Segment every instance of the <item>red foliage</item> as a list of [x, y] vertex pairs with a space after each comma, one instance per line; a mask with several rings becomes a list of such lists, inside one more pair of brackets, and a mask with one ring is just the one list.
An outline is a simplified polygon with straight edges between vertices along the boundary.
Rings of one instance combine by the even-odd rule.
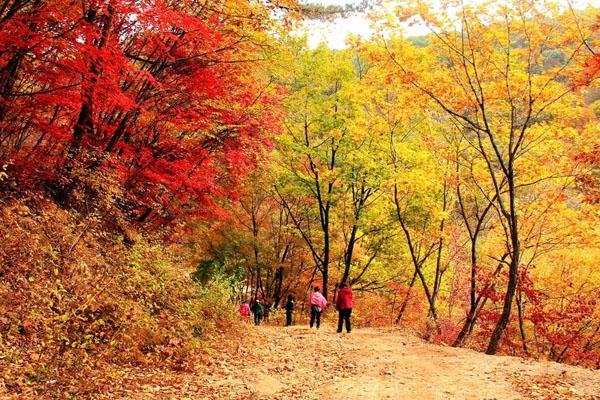
[[584, 69], [582, 75], [576, 81], [576, 83], [583, 86], [587, 85], [597, 77], [600, 73], [600, 54], [594, 54], [588, 58], [584, 65]]
[[261, 21], [227, 16], [226, 3], [216, 1], [210, 11], [192, 2], [109, 0], [80, 3], [63, 0], [48, 2], [29, 2], [13, 0], [7, 10], [0, 11], [0, 157], [10, 165], [10, 174], [21, 186], [43, 183], [61, 196], [84, 183], [85, 177], [96, 176], [102, 181], [116, 184], [120, 192], [118, 205], [132, 217], [141, 220], [171, 220], [183, 212], [204, 215], [214, 213], [214, 198], [231, 194], [238, 177], [252, 166], [261, 147], [269, 144], [268, 133], [276, 131], [278, 121], [269, 84], [256, 78], [250, 59], [256, 58], [257, 47], [246, 36], [249, 30], [262, 30]]
[[[589, 47], [589, 48], [593, 54], [587, 59], [583, 66], [583, 70], [580, 76], [575, 81], [576, 84], [580, 86], [587, 86], [595, 79], [600, 75], [600, 54], [599, 54]], [[598, 16], [596, 24], [595, 23], [592, 30], [597, 31], [600, 29], [600, 18]], [[588, 46], [590, 44], [584, 43]]]
[[552, 296], [534, 288], [533, 282], [524, 272], [521, 282], [522, 289], [528, 300], [528, 311], [525, 318], [533, 327], [533, 337], [531, 338], [537, 349], [546, 353], [553, 359], [560, 362], [570, 359], [586, 364], [586, 360], [598, 360], [600, 355], [596, 349], [591, 344], [595, 341], [598, 330], [598, 326], [594, 316], [597, 305], [596, 294], [580, 290], [575, 290], [570, 293], [564, 292], [560, 295], [555, 294]]

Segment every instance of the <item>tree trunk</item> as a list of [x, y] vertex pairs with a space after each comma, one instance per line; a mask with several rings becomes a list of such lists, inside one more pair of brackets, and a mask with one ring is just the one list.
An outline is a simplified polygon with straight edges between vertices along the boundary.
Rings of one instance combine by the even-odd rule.
[[[444, 242], [443, 235], [445, 227], [445, 217], [440, 222], [440, 237], [438, 243], [436, 262], [435, 278], [434, 283], [432, 294], [432, 300], [434, 307], [438, 296], [442, 281], [442, 277], [445, 270], [442, 267], [442, 257]], [[444, 181], [443, 198], [443, 207], [442, 211], [446, 213], [447, 207], [447, 188], [448, 186], [446, 181]]]
[[522, 342], [522, 346], [525, 354], [529, 355], [528, 347], [526, 340], [526, 335], [524, 327], [523, 313], [524, 313], [522, 302], [522, 293], [520, 289], [517, 292], [516, 298], [518, 314], [519, 326], [520, 334]]
[[282, 295], [281, 291], [283, 282], [283, 273], [284, 269], [281, 265], [277, 270], [275, 274], [274, 281], [275, 279], [275, 286], [273, 296], [273, 308], [277, 308], [282, 299]]
[[476, 296], [476, 268], [477, 264], [476, 245], [476, 241], [472, 240], [471, 245], [471, 267], [470, 298], [470, 304], [466, 319], [464, 324], [453, 344], [453, 347], [461, 347], [469, 333], [472, 329], [471, 326], [474, 322], [477, 307]]
[[496, 354], [501, 338], [509, 321], [513, 302], [518, 282], [518, 273], [520, 258], [520, 246], [518, 236], [518, 230], [516, 210], [516, 191], [513, 172], [511, 164], [507, 178], [509, 188], [508, 192], [510, 204], [510, 213], [509, 218], [510, 224], [511, 260], [507, 288], [504, 300], [503, 311], [493, 332], [485, 354], [491, 355]]
[[407, 293], [403, 301], [398, 315], [396, 319], [395, 323], [398, 324], [400, 323], [405, 311], [409, 301], [412, 290], [413, 287], [416, 281], [417, 274], [415, 269], [415, 271], [411, 279]]
[[352, 227], [351, 233], [349, 239], [347, 248], [345, 253], [344, 262], [344, 273], [342, 278], [342, 282], [348, 282], [349, 279], [350, 269], [352, 261], [353, 252], [356, 240], [356, 236], [358, 227], [357, 227], [356, 220]]
[[431, 253], [428, 251], [422, 258], [418, 259], [415, 248], [413, 244], [411, 235], [407, 227], [404, 219], [401, 210], [398, 198], [398, 188], [397, 184], [394, 184], [394, 200], [396, 211], [398, 221], [404, 233], [411, 256], [416, 275], [419, 277], [429, 305], [429, 312], [436, 324], [439, 331], [439, 325], [437, 325], [437, 315], [432, 297], [424, 275], [421, 270], [421, 267]]

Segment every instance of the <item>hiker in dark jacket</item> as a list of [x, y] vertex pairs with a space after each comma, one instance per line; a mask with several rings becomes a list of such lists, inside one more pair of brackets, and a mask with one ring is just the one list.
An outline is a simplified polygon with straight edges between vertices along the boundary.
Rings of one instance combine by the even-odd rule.
[[252, 311], [254, 315], [254, 321], [255, 325], [259, 325], [263, 315], [263, 307], [261, 304], [259, 299], [256, 299], [253, 305], [252, 310]]
[[284, 307], [286, 312], [286, 325], [284, 326], [291, 326], [292, 324], [292, 318], [293, 312], [295, 308], [295, 302], [292, 295], [290, 293], [287, 298], [287, 301]]
[[337, 295], [336, 308], [339, 313], [338, 326], [337, 333], [342, 333], [343, 323], [345, 322], [346, 329], [347, 333], [351, 333], [351, 324], [350, 319], [352, 311], [353, 303], [353, 295], [351, 289], [345, 281], [340, 284], [340, 289]]
[[269, 321], [269, 317], [271, 310], [272, 305], [270, 303], [266, 303], [264, 307], [263, 314], [263, 321], [266, 323], [270, 322]]

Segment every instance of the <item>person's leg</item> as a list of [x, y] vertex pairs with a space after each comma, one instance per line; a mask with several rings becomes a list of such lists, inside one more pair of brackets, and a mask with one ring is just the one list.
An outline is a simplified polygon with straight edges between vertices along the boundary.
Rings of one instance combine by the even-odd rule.
[[310, 328], [312, 328], [314, 324], [316, 313], [315, 311], [311, 309], [310, 324]]
[[286, 312], [286, 325], [284, 326], [290, 326], [291, 324], [291, 312], [287, 311]]
[[318, 330], [320, 327], [321, 312], [317, 312], [319, 313], [316, 313], [316, 326]]
[[338, 319], [338, 324], [337, 333], [342, 333], [343, 324], [344, 318], [344, 310], [339, 310], [338, 313], [339, 314]]
[[[345, 311], [345, 320], [347, 334], [351, 332], [351, 323], [350, 319], [351, 317], [352, 309], [348, 309], [346, 310]], [[340, 326], [340, 332], [341, 330], [341, 324]]]

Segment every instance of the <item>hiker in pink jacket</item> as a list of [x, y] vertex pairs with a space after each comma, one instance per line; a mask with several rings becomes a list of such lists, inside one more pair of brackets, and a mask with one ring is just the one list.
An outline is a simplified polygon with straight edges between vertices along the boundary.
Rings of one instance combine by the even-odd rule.
[[327, 305], [327, 301], [324, 297], [320, 292], [320, 287], [315, 287], [313, 293], [310, 298], [309, 303], [311, 312], [310, 323], [310, 328], [312, 328], [316, 319], [316, 326], [318, 330], [320, 327], [320, 320], [322, 312], [324, 311]]
[[251, 311], [247, 300], [244, 300], [240, 307], [239, 311], [243, 322], [246, 323], [248, 322], [248, 319], [251, 313]]

